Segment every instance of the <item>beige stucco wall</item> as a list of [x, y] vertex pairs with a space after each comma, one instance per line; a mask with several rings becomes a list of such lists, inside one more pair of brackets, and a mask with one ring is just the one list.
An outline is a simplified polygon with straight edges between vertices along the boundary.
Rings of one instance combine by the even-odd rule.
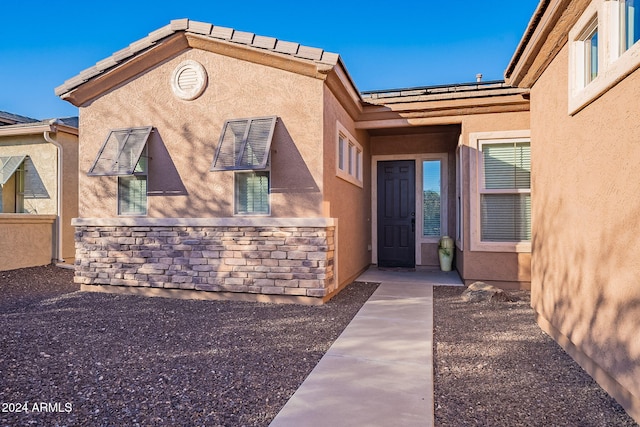
[[1, 214], [0, 219], [0, 271], [51, 264], [55, 215], [9, 214]]
[[62, 225], [62, 258], [68, 262], [72, 261], [75, 255], [75, 242], [74, 238], [75, 228], [71, 224], [71, 220], [78, 216], [78, 136], [76, 135], [64, 132], [57, 132], [51, 135], [62, 147], [62, 166], [63, 172], [62, 201], [61, 221]]
[[[58, 207], [58, 151], [56, 147], [44, 139], [44, 132], [34, 132], [33, 134], [4, 136], [0, 138], [0, 156], [7, 156], [28, 155], [27, 168], [34, 183], [35, 192], [25, 194], [24, 201], [24, 206], [26, 213], [42, 215], [56, 214]], [[49, 134], [50, 138], [58, 142], [62, 147], [63, 175], [61, 214], [62, 232], [62, 257], [70, 262], [75, 254], [74, 229], [71, 225], [71, 219], [78, 215], [78, 136], [61, 130]], [[15, 207], [14, 195], [7, 192], [3, 196], [4, 207], [9, 208]], [[52, 258], [50, 243], [43, 241], [42, 245], [48, 252], [49, 262]], [[14, 177], [6, 185], [10, 187], [14, 185]]]
[[[353, 120], [345, 110], [333, 93], [325, 85], [324, 94], [324, 177], [323, 181], [324, 195], [324, 210], [326, 216], [338, 219], [337, 236], [337, 254], [336, 261], [338, 286], [342, 286], [353, 280], [357, 274], [363, 271], [371, 263], [371, 203], [370, 190], [371, 180], [370, 147], [368, 134], [364, 131], [356, 131]], [[336, 160], [337, 150], [338, 120], [363, 148], [363, 186], [360, 187], [337, 176]]]
[[25, 194], [24, 201], [24, 206], [26, 213], [41, 214], [55, 214], [57, 209], [57, 201], [56, 197], [57, 191], [57, 150], [55, 146], [45, 141], [42, 134], [37, 134], [33, 135], [18, 135], [7, 137], [0, 137], [0, 156], [17, 156], [28, 155], [29, 157], [27, 166], [36, 178], [35, 179], [38, 184], [38, 195]]
[[465, 282], [469, 284], [475, 281], [485, 281], [504, 288], [529, 288], [531, 279], [530, 267], [531, 259], [531, 253], [471, 251], [471, 225], [474, 220], [471, 216], [470, 199], [470, 191], [478, 191], [472, 188], [471, 171], [471, 158], [477, 158], [477, 149], [470, 147], [470, 134], [480, 132], [492, 132], [528, 130], [530, 126], [530, 113], [526, 111], [501, 113], [468, 115], [464, 117], [462, 123], [463, 162], [462, 168], [463, 192], [463, 251], [457, 250], [458, 259], [463, 258], [456, 264]]
[[637, 119], [640, 115], [640, 71], [636, 71], [574, 116], [568, 116], [568, 55], [566, 45], [532, 88], [531, 96], [533, 205], [532, 305], [540, 317], [540, 324], [551, 332], [636, 419], [640, 419], [640, 308], [640, 223], [637, 216], [640, 211], [638, 161], [640, 157], [640, 123]]
[[[271, 217], [322, 217], [322, 153], [323, 109], [322, 104], [323, 84], [321, 80], [196, 49], [189, 49], [156, 66], [80, 108], [81, 137], [80, 142], [80, 217], [117, 217], [116, 177], [86, 177], [87, 173], [110, 129], [150, 125], [156, 128], [149, 144], [149, 217], [227, 217], [233, 215], [233, 172], [209, 172], [224, 120], [275, 115], [280, 117], [272, 145], [271, 164]], [[196, 60], [204, 66], [208, 75], [208, 86], [200, 97], [192, 101], [179, 100], [171, 91], [170, 78], [175, 68], [186, 59]]]

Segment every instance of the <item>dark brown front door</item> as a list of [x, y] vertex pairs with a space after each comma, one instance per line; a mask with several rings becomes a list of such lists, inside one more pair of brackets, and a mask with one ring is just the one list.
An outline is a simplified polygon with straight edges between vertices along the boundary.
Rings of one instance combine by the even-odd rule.
[[377, 168], [378, 201], [377, 214], [378, 255], [378, 267], [392, 267], [415, 268], [415, 162], [412, 160], [404, 161], [378, 161]]

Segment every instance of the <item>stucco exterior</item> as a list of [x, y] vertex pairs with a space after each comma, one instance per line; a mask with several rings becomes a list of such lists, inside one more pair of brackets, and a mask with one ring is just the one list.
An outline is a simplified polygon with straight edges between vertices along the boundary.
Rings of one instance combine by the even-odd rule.
[[[640, 421], [640, 343], [637, 338], [640, 331], [640, 243], [636, 237], [640, 229], [637, 219], [639, 208], [637, 162], [640, 152], [637, 142], [640, 126], [636, 118], [640, 113], [640, 72], [636, 67], [629, 70], [630, 74], [587, 103], [580, 111], [570, 113], [570, 41], [557, 45], [555, 39], [565, 37], [590, 2], [575, 1], [564, 7], [554, 2], [542, 2], [537, 13], [545, 18], [546, 25], [530, 28], [531, 36], [521, 43], [529, 51], [540, 51], [514, 59], [509, 76], [514, 83], [531, 88], [532, 185], [534, 190], [533, 209], [532, 305], [537, 314], [539, 324], [617, 400], [636, 421]], [[547, 43], [536, 35], [545, 32], [552, 35]], [[606, 79], [608, 70], [603, 67], [602, 73]]]
[[[303, 219], [325, 221], [331, 229], [317, 232], [330, 237], [299, 268], [315, 268], [300, 274], [317, 274], [308, 280], [322, 281], [308, 296], [328, 298], [377, 261], [376, 163], [388, 159], [411, 159], [420, 174], [424, 159], [441, 160], [442, 195], [446, 198], [441, 234], [454, 236], [461, 228], [456, 267], [465, 280], [489, 280], [506, 287], [529, 287], [529, 254], [478, 251], [466, 243], [472, 223], [468, 210], [473, 162], [464, 159], [472, 132], [528, 129], [528, 102], [524, 91], [496, 82], [442, 88], [362, 95], [357, 90], [339, 56], [318, 49], [188, 20], [177, 20], [84, 71], [55, 90], [59, 95], [80, 108], [81, 132], [79, 166], [80, 211], [74, 224], [82, 233], [76, 249], [81, 256], [78, 281], [87, 289], [94, 285], [161, 286], [171, 288], [185, 279], [172, 272], [185, 269], [172, 261], [159, 263], [167, 268], [152, 280], [144, 272], [126, 280], [113, 276], [120, 263], [109, 256], [110, 242], [91, 242], [104, 232], [115, 240], [114, 230], [99, 228], [110, 218], [116, 234], [149, 220], [177, 219], [187, 233], [218, 233], [212, 229], [188, 228], [206, 219], [224, 220], [224, 227], [241, 218], [245, 227], [262, 227], [265, 219], [278, 221], [279, 227]], [[234, 214], [234, 171], [210, 171], [225, 120], [267, 116], [278, 117], [270, 151], [270, 210], [265, 216]], [[147, 212], [138, 217], [118, 214], [118, 176], [87, 176], [110, 130], [151, 126], [153, 130], [148, 140]], [[204, 243], [163, 241], [175, 229], [160, 231], [157, 226], [131, 233], [153, 233], [149, 236], [121, 236], [126, 239], [140, 239], [121, 251], [150, 254], [144, 262], [131, 255], [144, 271], [157, 262], [152, 245], [178, 245], [176, 258], [186, 258], [184, 245], [208, 245]], [[439, 236], [422, 238], [422, 178], [416, 175], [416, 223], [415, 268], [438, 268], [437, 252]], [[188, 101], [176, 93], [175, 71], [188, 60], [197, 63], [207, 77], [206, 84]], [[255, 279], [266, 280], [277, 271], [241, 272], [242, 283], [222, 277], [230, 292], [255, 291]], [[344, 136], [360, 155], [349, 171], [338, 168], [339, 134]], [[220, 286], [221, 271], [208, 270], [189, 279], [188, 286]], [[294, 249], [260, 248], [258, 269], [285, 268], [261, 257], [265, 251], [284, 252], [295, 258]], [[261, 246], [252, 230], [238, 229], [250, 247]], [[101, 265], [106, 271], [94, 271], [91, 263]], [[201, 259], [190, 251], [189, 258]], [[137, 268], [126, 263], [125, 270]]]
[[[79, 107], [82, 132], [80, 148], [80, 174], [84, 175], [89, 170], [110, 130], [139, 126], [154, 126], [149, 144], [148, 217], [167, 218], [233, 217], [233, 172], [210, 172], [210, 168], [224, 121], [228, 119], [273, 116], [279, 117], [272, 144], [271, 161], [271, 217], [322, 217], [322, 151], [317, 149], [322, 143], [323, 92], [321, 80], [197, 49], [188, 49], [160, 63], [122, 85], [101, 95], [88, 105]], [[80, 182], [80, 216], [87, 218], [117, 217], [117, 177], [84, 177]], [[209, 85], [199, 98], [189, 101], [178, 99], [172, 91], [170, 83], [172, 71], [186, 59], [196, 60], [203, 65], [209, 76]]]
[[[75, 254], [74, 229], [71, 225], [71, 219], [78, 216], [78, 171], [77, 166], [78, 156], [78, 132], [75, 126], [53, 120], [42, 122], [34, 122], [10, 125], [0, 127], [0, 157], [27, 156], [24, 161], [26, 183], [21, 213], [15, 201], [15, 173], [6, 184], [7, 188], [3, 192], [3, 207], [4, 213], [0, 214], [0, 221], [6, 233], [11, 234], [11, 238], [3, 241], [4, 246], [16, 248], [2, 252], [2, 269], [9, 269], [48, 264], [52, 262], [67, 262], [72, 264]], [[54, 224], [43, 225], [42, 217], [49, 221], [52, 215]], [[24, 231], [32, 222], [35, 230], [28, 233]], [[25, 217], [23, 221], [16, 219], [21, 215]], [[30, 247], [33, 252], [32, 256], [27, 254]]]

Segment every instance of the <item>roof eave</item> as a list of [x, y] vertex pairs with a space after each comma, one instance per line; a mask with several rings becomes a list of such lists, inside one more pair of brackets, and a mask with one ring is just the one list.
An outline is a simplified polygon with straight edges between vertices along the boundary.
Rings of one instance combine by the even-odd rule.
[[505, 81], [512, 86], [531, 88], [537, 80], [567, 42], [567, 35], [570, 29], [576, 22], [591, 0], [541, 0], [505, 72]]
[[[55, 94], [77, 106], [95, 98], [105, 91], [112, 88], [145, 69], [166, 59], [171, 55], [190, 48], [197, 48], [321, 79], [325, 79], [327, 74], [338, 64], [339, 55], [323, 50], [280, 40], [186, 19], [171, 21], [171, 24], [154, 31], [144, 38], [132, 43], [127, 47], [100, 61], [55, 89]], [[141, 56], [146, 59], [146, 67], [138, 67]], [[150, 52], [156, 52], [156, 58], [147, 59]]]

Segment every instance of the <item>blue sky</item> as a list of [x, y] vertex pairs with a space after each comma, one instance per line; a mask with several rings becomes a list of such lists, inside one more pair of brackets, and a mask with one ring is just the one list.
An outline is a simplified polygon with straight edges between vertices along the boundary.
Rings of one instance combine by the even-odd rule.
[[500, 80], [537, 5], [538, 0], [432, 1], [327, 1], [315, 2], [293, 1], [167, 1], [128, 1], [114, 0], [106, 2], [52, 1], [11, 2], [0, 15], [0, 110], [40, 119], [77, 115], [77, 108], [53, 95], [54, 88], [75, 75], [174, 19], [187, 18], [317, 47], [340, 54], [359, 91], [470, 82], [481, 72], [486, 80]]

